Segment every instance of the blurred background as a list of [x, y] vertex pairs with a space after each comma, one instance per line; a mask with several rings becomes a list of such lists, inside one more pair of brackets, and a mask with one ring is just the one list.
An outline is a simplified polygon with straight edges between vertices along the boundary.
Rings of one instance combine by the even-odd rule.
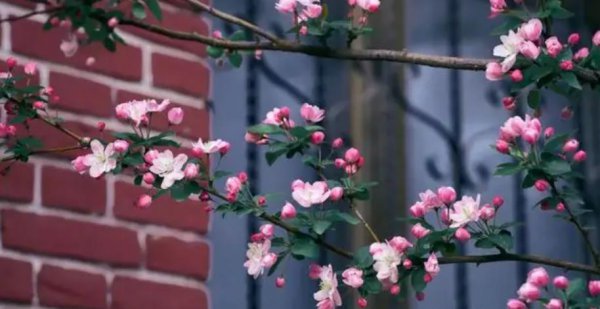
[[[62, 97], [52, 104], [70, 129], [86, 136], [107, 138], [112, 130], [127, 131], [129, 127], [112, 116], [115, 104], [136, 98], [169, 98], [187, 113], [183, 125], [171, 128], [164, 119], [153, 122], [154, 130], [175, 129], [184, 146], [199, 138], [227, 139], [233, 147], [218, 169], [247, 172], [256, 192], [282, 194], [268, 203], [277, 212], [289, 196], [293, 179], [316, 180], [316, 176], [298, 160], [280, 162], [268, 168], [263, 150], [244, 142], [245, 127], [258, 123], [272, 107], [289, 106], [297, 120], [304, 101], [327, 109], [326, 128], [328, 138], [341, 137], [363, 153], [367, 162], [359, 174], [362, 179], [379, 182], [370, 201], [359, 206], [381, 237], [410, 234], [400, 218], [418, 198], [418, 192], [451, 185], [462, 195], [481, 195], [482, 201], [489, 202], [498, 194], [506, 199], [498, 219], [527, 223], [514, 228], [515, 251], [586, 263], [584, 248], [574, 228], [533, 207], [541, 195], [520, 189], [521, 177], [492, 177], [494, 167], [505, 160], [493, 148], [499, 128], [510, 115], [500, 105], [510, 86], [501, 82], [489, 83], [482, 72], [466, 72], [390, 63], [340, 61], [266, 51], [261, 61], [248, 56], [240, 69], [217, 65], [206, 57], [204, 46], [190, 42], [174, 41], [125, 26], [118, 26], [128, 44], [112, 55], [100, 46], [82, 47], [75, 57], [65, 58], [57, 46], [68, 36], [65, 28], [42, 32], [43, 15], [1, 26], [0, 69], [8, 57], [15, 57], [21, 65], [32, 60], [38, 63], [38, 73], [31, 79], [43, 85], [52, 85]], [[318, 283], [307, 278], [308, 264], [288, 261], [281, 269], [286, 279], [285, 289], [275, 289], [275, 277], [250, 278], [243, 266], [248, 239], [261, 223], [245, 217], [209, 215], [196, 200], [178, 204], [164, 197], [145, 210], [134, 208], [134, 200], [145, 191], [133, 186], [129, 177], [109, 175], [98, 180], [76, 174], [68, 162], [81, 152], [54, 156], [36, 156], [28, 162], [14, 164], [8, 174], [0, 178], [0, 308], [246, 309], [313, 308]], [[356, 48], [383, 48], [439, 55], [490, 58], [498, 37], [489, 34], [502, 20], [488, 18], [489, 0], [382, 0], [382, 8], [368, 20], [376, 32], [353, 43]], [[417, 302], [408, 288], [403, 288], [404, 301], [385, 295], [369, 298], [369, 308], [460, 309], [503, 308], [534, 265], [505, 262], [485, 265], [444, 265], [439, 276], [427, 287], [425, 301]], [[589, 156], [581, 170], [586, 178], [579, 184], [589, 208], [596, 209], [600, 203], [600, 121], [599, 95], [588, 91], [574, 100], [544, 93], [542, 122], [561, 131], [574, 132]], [[274, 9], [275, 0], [213, 0], [216, 7], [256, 23], [283, 37], [292, 21]], [[209, 35], [212, 29], [228, 34], [238, 29], [185, 10], [179, 0], [163, 0], [163, 27]], [[561, 38], [580, 31], [584, 45], [589, 45], [591, 34], [600, 28], [600, 2], [596, 0], [564, 0], [576, 17], [556, 26], [556, 34]], [[371, 242], [361, 226], [337, 230], [327, 237], [345, 248], [359, 248]], [[44, 7], [26, 0], [0, 0], [0, 18], [20, 15]], [[48, 142], [47, 147], [62, 146], [71, 141], [33, 122], [28, 130]], [[346, 262], [322, 250], [318, 261], [342, 270]], [[326, 1], [332, 15], [340, 17], [347, 15], [347, 1]], [[572, 106], [575, 116], [566, 122], [558, 117], [564, 106]], [[354, 308], [353, 293], [344, 291], [344, 308]], [[478, 249], [468, 246], [460, 249], [466, 254], [479, 254]], [[586, 225], [596, 224], [598, 214], [588, 215]], [[106, 130], [100, 133], [96, 128], [98, 121], [106, 122]], [[96, 57], [96, 65], [84, 65], [88, 56]], [[525, 114], [524, 105], [515, 114]]]

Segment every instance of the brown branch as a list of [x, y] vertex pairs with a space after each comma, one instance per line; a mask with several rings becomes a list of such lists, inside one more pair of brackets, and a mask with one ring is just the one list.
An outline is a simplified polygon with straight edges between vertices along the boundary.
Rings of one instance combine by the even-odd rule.
[[360, 212], [352, 202], [350, 202], [350, 207], [358, 218], [363, 224], [375, 242], [381, 242], [379, 238], [370, 225], [364, 218]]
[[48, 8], [43, 10], [35, 11], [30, 12], [22, 15], [14, 16], [10, 16], [6, 18], [2, 19], [0, 19], [0, 23], [7, 22], [12, 22], [24, 19], [26, 19], [32, 16], [50, 13], [60, 10], [63, 7], [55, 7], [51, 8]]
[[[46, 149], [36, 150], [33, 151], [29, 154], [32, 155], [44, 154], [53, 153], [59, 153], [86, 148], [86, 146], [79, 144], [79, 145], [63, 147]], [[11, 155], [11, 156], [0, 158], [0, 162], [6, 162], [11, 161], [17, 159], [16, 155]]]
[[197, 0], [187, 0], [188, 4], [194, 8], [204, 11], [213, 16], [223, 20], [230, 23], [243, 27], [268, 40], [274, 43], [278, 43], [281, 39], [256, 25], [245, 20], [224, 12], [216, 9], [212, 6]]
[[49, 125], [64, 133], [79, 143], [85, 144], [83, 137], [82, 137], [70, 130], [64, 127], [58, 122], [56, 122], [42, 116], [38, 115], [38, 119], [42, 120], [43, 121]]

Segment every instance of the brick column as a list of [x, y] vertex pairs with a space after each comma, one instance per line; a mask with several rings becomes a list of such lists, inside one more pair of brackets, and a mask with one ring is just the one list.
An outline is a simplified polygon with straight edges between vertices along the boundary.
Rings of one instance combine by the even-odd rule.
[[[209, 217], [197, 200], [177, 203], [163, 197], [146, 210], [137, 209], [132, 204], [143, 190], [134, 186], [127, 176], [108, 176], [98, 179], [77, 175], [68, 161], [81, 152], [71, 152], [52, 156], [32, 157], [29, 163], [14, 163], [7, 176], [0, 177], [0, 307], [14, 303], [24, 304], [34, 308], [58, 307], [93, 308], [188, 308], [201, 309], [210, 307], [209, 292], [205, 285], [210, 273], [210, 243], [205, 236], [209, 228]], [[116, 104], [135, 98], [167, 98], [186, 112], [184, 123], [174, 128], [184, 146], [199, 137], [208, 138], [210, 125], [205, 102], [210, 89], [211, 71], [206, 63], [203, 46], [190, 42], [175, 41], [124, 27], [119, 29], [129, 45], [119, 47], [117, 53], [111, 53], [96, 45], [82, 47], [73, 58], [65, 58], [59, 49], [59, 44], [67, 35], [65, 29], [42, 30], [43, 18], [36, 17], [1, 26], [0, 70], [5, 69], [4, 60], [12, 56], [21, 62], [33, 61], [39, 64], [38, 78], [41, 84], [53, 86], [60, 97], [59, 101], [50, 105], [65, 121], [65, 126], [85, 136], [99, 136], [110, 140], [110, 131], [127, 130], [128, 126], [114, 118], [113, 108]], [[198, 16], [165, 4], [163, 25], [178, 30], [208, 33], [208, 25]], [[46, 147], [72, 145], [72, 140], [44, 124], [32, 122], [29, 131], [43, 140]], [[27, 13], [35, 6], [24, 0], [0, 0], [0, 18]], [[164, 114], [153, 120], [153, 128], [159, 131], [169, 127]], [[98, 121], [106, 122], [107, 128], [102, 134], [94, 128]], [[91, 55], [97, 59], [93, 66], [85, 66], [85, 60]], [[27, 128], [19, 127], [20, 134], [26, 134]]]

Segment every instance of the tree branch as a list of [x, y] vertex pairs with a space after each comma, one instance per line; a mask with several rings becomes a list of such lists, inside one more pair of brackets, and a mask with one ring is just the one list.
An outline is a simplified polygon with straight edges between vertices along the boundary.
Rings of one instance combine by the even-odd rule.
[[[45, 149], [32, 151], [29, 155], [35, 155], [53, 153], [60, 153], [69, 151], [82, 149], [86, 147], [86, 146], [79, 144], [80, 145], [62, 147], [56, 148]], [[0, 158], [0, 162], [6, 162], [11, 161], [17, 159], [16, 155], [11, 155], [11, 156]]]
[[10, 16], [6, 18], [2, 19], [0, 19], [0, 23], [7, 22], [12, 22], [24, 19], [26, 19], [32, 16], [43, 14], [51, 13], [59, 10], [63, 8], [61, 7], [51, 7], [53, 8], [48, 8], [43, 10], [35, 11], [30, 12], [22, 15], [14, 16]]

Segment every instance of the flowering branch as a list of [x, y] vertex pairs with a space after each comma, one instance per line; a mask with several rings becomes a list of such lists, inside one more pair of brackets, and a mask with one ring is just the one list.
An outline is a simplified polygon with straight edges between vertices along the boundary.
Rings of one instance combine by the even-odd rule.
[[[61, 153], [70, 151], [74, 150], [78, 150], [87, 148], [87, 146], [83, 145], [79, 145], [53, 148], [38, 150], [34, 150], [30, 152], [30, 155], [51, 154], [52, 153]], [[6, 162], [19, 159], [17, 155], [13, 155], [2, 158], [0, 158], [0, 162]]]

